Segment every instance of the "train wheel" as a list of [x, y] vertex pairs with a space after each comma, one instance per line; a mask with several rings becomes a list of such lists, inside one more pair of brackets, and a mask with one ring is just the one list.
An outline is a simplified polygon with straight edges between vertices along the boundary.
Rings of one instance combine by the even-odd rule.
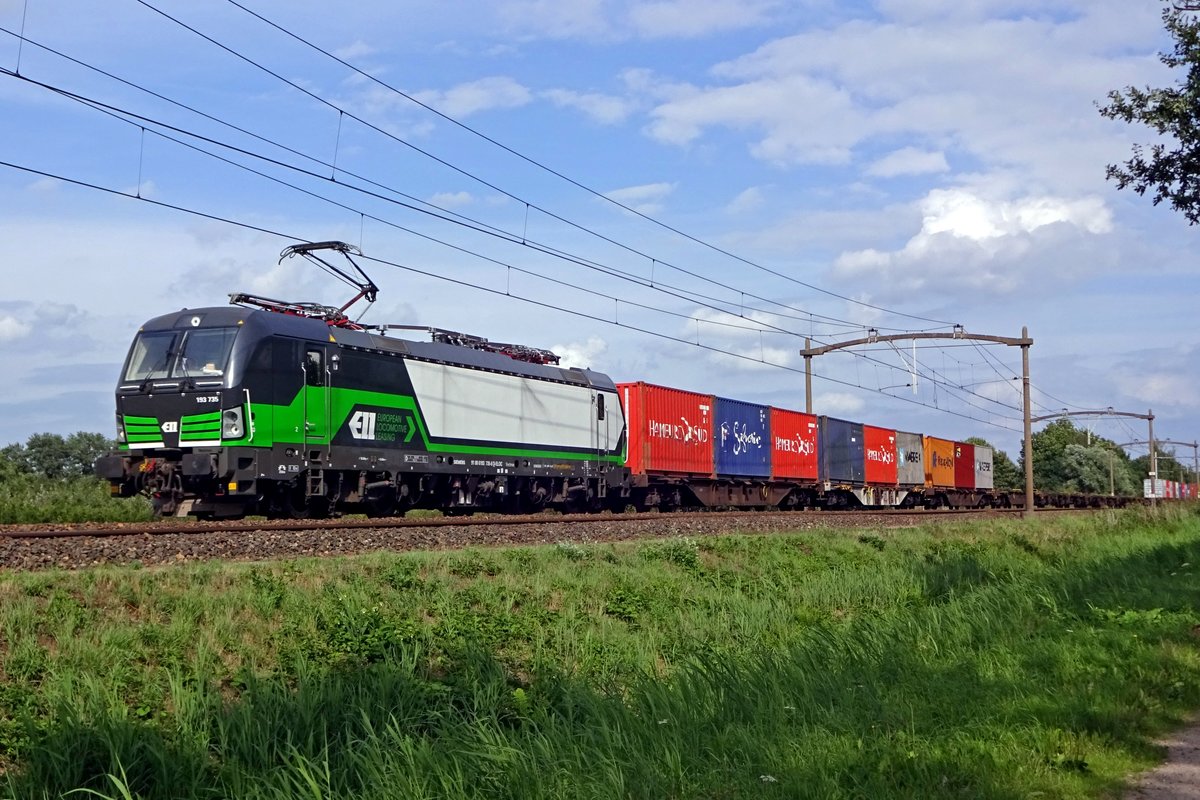
[[379, 494], [368, 497], [364, 504], [366, 515], [370, 518], [375, 518], [386, 517], [395, 515], [397, 508], [397, 497], [394, 490], [387, 490]]

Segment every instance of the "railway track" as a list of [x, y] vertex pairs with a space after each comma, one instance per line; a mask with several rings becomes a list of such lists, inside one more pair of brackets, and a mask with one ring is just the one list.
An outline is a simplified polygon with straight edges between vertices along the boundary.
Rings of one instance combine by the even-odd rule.
[[1011, 516], [1014, 511], [942, 511], [930, 512], [777, 512], [689, 513], [511, 517], [486, 517], [376, 520], [352, 519], [313, 521], [162, 522], [145, 525], [22, 526], [0, 529], [0, 571], [70, 570], [135, 564], [150, 566], [206, 561], [258, 561], [355, 555], [367, 553], [541, 545], [602, 543], [688, 536], [708, 536], [735, 533], [750, 534], [847, 529], [886, 535], [886, 530], [990, 517]]
[[[699, 517], [729, 520], [765, 518], [792, 519], [860, 520], [864, 518], [935, 518], [961, 516], [995, 516], [1019, 514], [1022, 508], [1005, 509], [893, 509], [850, 511], [703, 511], [666, 514], [647, 513], [502, 516], [496, 515], [429, 517], [303, 519], [291, 520], [241, 520], [219, 521], [172, 520], [143, 523], [74, 523], [57, 528], [53, 524], [0, 526], [0, 538], [27, 539], [132, 536], [274, 531], [302, 531], [490, 526], [505, 525], [518, 526], [560, 523], [590, 525], [662, 518], [686, 518]], [[1040, 509], [1038, 513], [1076, 511], [1083, 509]]]

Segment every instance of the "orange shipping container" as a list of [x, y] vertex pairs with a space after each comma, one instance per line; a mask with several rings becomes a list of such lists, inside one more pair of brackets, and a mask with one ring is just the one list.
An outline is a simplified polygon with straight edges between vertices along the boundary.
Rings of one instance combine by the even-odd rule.
[[955, 443], [951, 441], [929, 436], [924, 436], [926, 487], [936, 487], [953, 488], [955, 484], [955, 462], [954, 457]]

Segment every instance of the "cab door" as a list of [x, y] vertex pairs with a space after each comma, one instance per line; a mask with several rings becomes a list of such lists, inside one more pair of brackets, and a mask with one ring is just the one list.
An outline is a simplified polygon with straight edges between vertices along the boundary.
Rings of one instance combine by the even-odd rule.
[[305, 379], [304, 396], [304, 439], [306, 444], [327, 444], [329, 437], [329, 373], [327, 359], [328, 355], [325, 345], [305, 344], [302, 364]]

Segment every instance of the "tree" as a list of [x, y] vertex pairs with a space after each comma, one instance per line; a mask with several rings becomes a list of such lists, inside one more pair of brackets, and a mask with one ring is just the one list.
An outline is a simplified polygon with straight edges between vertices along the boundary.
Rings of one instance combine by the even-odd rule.
[[1104, 117], [1150, 126], [1164, 141], [1148, 146], [1133, 144], [1133, 158], [1119, 165], [1108, 165], [1106, 173], [1107, 179], [1116, 181], [1118, 189], [1133, 188], [1140, 196], [1152, 189], [1154, 205], [1168, 199], [1173, 209], [1184, 214], [1190, 224], [1200, 223], [1200, 22], [1194, 12], [1200, 9], [1196, 3], [1181, 7], [1167, 4], [1162, 13], [1163, 22], [1174, 43], [1172, 51], [1158, 54], [1162, 63], [1173, 70], [1184, 72], [1181, 81], [1173, 87], [1140, 89], [1130, 86], [1123, 91], [1109, 91], [1109, 104], [1098, 109]]
[[0, 449], [0, 475], [19, 473], [32, 474], [51, 479], [58, 479], [92, 475], [92, 464], [98, 457], [113, 449], [114, 444], [100, 433], [77, 432], [65, 438], [59, 434], [41, 433], [31, 435], [25, 445], [12, 444]]
[[1040, 490], [1052, 492], [1070, 490], [1069, 482], [1075, 475], [1071, 464], [1066, 460], [1066, 448], [1070, 445], [1086, 446], [1087, 440], [1086, 431], [1080, 430], [1069, 419], [1063, 418], [1049, 423], [1044, 429], [1032, 435], [1033, 465], [1035, 487]]

